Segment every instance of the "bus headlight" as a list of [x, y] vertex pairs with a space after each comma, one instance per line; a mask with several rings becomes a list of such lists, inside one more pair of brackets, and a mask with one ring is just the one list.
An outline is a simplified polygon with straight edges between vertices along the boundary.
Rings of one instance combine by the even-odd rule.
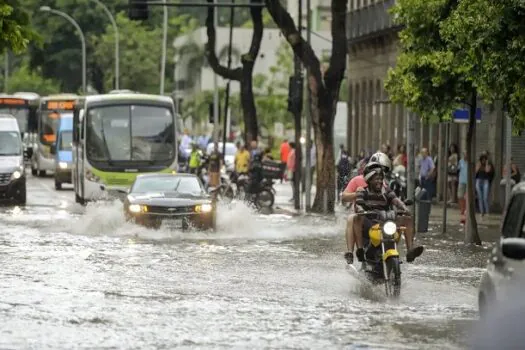
[[386, 221], [383, 226], [383, 233], [386, 235], [391, 236], [395, 234], [397, 230], [397, 226], [395, 222], [391, 221]]
[[62, 169], [67, 169], [68, 165], [66, 162], [59, 162], [59, 168]]
[[13, 171], [12, 178], [15, 179], [19, 179], [22, 175], [23, 174], [19, 171], [15, 171], [14, 173]]

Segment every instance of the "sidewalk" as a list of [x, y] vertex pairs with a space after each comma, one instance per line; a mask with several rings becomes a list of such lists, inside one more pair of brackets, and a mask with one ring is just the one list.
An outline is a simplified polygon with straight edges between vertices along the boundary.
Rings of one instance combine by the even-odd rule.
[[[293, 194], [292, 186], [290, 182], [283, 183], [277, 182], [274, 186], [276, 192], [274, 208], [278, 210], [282, 210], [297, 215], [304, 215], [305, 194], [303, 193], [301, 197], [301, 204], [302, 210], [295, 210], [293, 201], [290, 201]], [[488, 214], [481, 220], [480, 215], [476, 213], [477, 224], [482, 241], [493, 241], [498, 239], [500, 234], [499, 232], [502, 218], [502, 214]], [[452, 233], [460, 239], [463, 232], [463, 227], [460, 223], [461, 215], [457, 204], [450, 204], [447, 208], [447, 232]], [[439, 202], [432, 205], [429, 221], [429, 229], [428, 233], [421, 233], [421, 235], [429, 235], [440, 234], [442, 230], [443, 220], [443, 203]], [[336, 214], [348, 212], [346, 208], [340, 205], [336, 205], [335, 209]], [[311, 198], [312, 204], [315, 196], [315, 186], [312, 186]]]

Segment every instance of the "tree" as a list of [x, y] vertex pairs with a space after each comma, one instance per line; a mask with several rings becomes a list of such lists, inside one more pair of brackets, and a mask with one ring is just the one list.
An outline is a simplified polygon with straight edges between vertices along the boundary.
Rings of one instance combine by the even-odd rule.
[[314, 52], [312, 48], [301, 35], [292, 18], [279, 1], [271, 0], [265, 0], [266, 8], [290, 45], [293, 51], [300, 59], [308, 71], [307, 82], [308, 89], [311, 96], [311, 109], [317, 159], [317, 179], [316, 185], [317, 189], [312, 209], [315, 213], [322, 211], [324, 206], [324, 195], [328, 200], [328, 210], [333, 213], [335, 202], [335, 161], [333, 143], [333, 127], [338, 97], [346, 66], [347, 43], [346, 38], [346, 26], [347, 0], [331, 0], [332, 23], [331, 27], [332, 41], [332, 53], [326, 70], [321, 67], [321, 62]]
[[42, 96], [59, 93], [60, 91], [59, 84], [51, 79], [44, 78], [39, 71], [31, 70], [26, 59], [19, 68], [12, 73], [9, 78], [9, 87], [10, 91], [31, 91], [37, 93]]
[[1, 27], [0, 40], [0, 52], [4, 52], [7, 48], [15, 53], [20, 53], [24, 52], [31, 41], [39, 38], [31, 26], [28, 14], [18, 0], [4, 0], [0, 6], [0, 23]]
[[[120, 34], [120, 83], [123, 88], [144, 92], [157, 94], [158, 92], [160, 67], [161, 45], [159, 45], [159, 39], [161, 35], [160, 29], [151, 29], [139, 23], [129, 20], [124, 13], [120, 13], [116, 19]], [[100, 36], [92, 36], [91, 40], [95, 49], [93, 56], [97, 60], [100, 67], [104, 67], [111, 72], [114, 64], [114, 42], [115, 38], [113, 29], [109, 24], [106, 28], [106, 33]], [[105, 74], [104, 86], [103, 87], [106, 91], [112, 89], [113, 83], [113, 73]]]
[[401, 103], [420, 116], [424, 120], [432, 122], [450, 120], [454, 109], [465, 104], [469, 105], [470, 113], [467, 137], [467, 143], [471, 148], [467, 150], [468, 168], [468, 216], [465, 242], [481, 244], [476, 224], [474, 194], [474, 171], [475, 129], [476, 123], [475, 114], [478, 97], [478, 90], [472, 79], [472, 67], [479, 62], [479, 56], [472, 64], [465, 60], [461, 52], [447, 41], [443, 34], [447, 25], [447, 20], [453, 13], [457, 5], [457, 0], [440, 0], [430, 1], [408, 0], [398, 0], [392, 11], [396, 17], [396, 22], [404, 26], [399, 36], [401, 45], [396, 67], [389, 70], [388, 77], [385, 86], [393, 102]]
[[509, 114], [513, 119], [514, 131], [519, 132], [525, 128], [525, 66], [523, 58], [525, 54], [525, 38], [522, 34], [525, 30], [525, 4], [519, 1], [511, 0], [492, 1], [486, 0], [463, 0], [447, 21], [443, 29], [443, 34], [454, 50], [458, 52], [469, 67], [473, 81], [482, 97], [489, 102], [502, 101], [507, 107]]
[[[250, 11], [254, 27], [251, 44], [248, 53], [241, 56], [241, 67], [231, 69], [220, 64], [219, 60], [215, 51], [216, 36], [216, 32], [213, 19], [214, 17], [215, 7], [209, 6], [206, 22], [208, 41], [206, 45], [206, 56], [211, 67], [215, 73], [226, 79], [240, 82], [240, 95], [244, 121], [246, 143], [257, 139], [258, 131], [257, 111], [255, 105], [253, 89], [252, 83], [253, 79], [253, 70], [256, 59], [258, 55], [263, 34], [262, 7], [251, 7]], [[263, 0], [250, 0], [250, 4], [259, 4]], [[207, 0], [210, 4], [214, 0]]]

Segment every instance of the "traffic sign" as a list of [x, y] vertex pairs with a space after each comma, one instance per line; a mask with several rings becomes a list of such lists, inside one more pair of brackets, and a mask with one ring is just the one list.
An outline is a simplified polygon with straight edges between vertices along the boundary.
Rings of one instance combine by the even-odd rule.
[[[453, 113], [453, 119], [455, 123], [468, 123], [469, 119], [469, 109], [456, 109]], [[479, 123], [481, 122], [481, 114], [482, 116], [481, 108], [476, 108], [476, 122]]]

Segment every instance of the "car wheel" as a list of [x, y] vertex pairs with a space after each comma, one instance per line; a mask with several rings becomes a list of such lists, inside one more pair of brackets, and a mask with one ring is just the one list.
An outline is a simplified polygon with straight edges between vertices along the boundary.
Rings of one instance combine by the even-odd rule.
[[33, 168], [33, 166], [31, 166], [31, 172], [32, 176], [37, 176], [37, 172], [38, 173], [37, 169]]
[[16, 204], [21, 205], [23, 205], [22, 206], [26, 204], [26, 199], [27, 195], [25, 182], [20, 188], [20, 193], [16, 196], [15, 200]]
[[57, 190], [61, 190], [62, 188], [62, 184], [55, 179], [55, 189]]

